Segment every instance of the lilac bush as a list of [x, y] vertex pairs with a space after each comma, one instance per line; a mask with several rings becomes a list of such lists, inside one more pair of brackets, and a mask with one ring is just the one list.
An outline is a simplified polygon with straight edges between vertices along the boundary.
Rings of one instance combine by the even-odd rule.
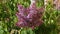
[[[59, 7], [58, 6], [59, 5], [59, 2], [56, 3], [56, 5], [54, 4], [55, 5], [55, 8], [53, 8], [54, 6], [51, 4], [50, 0], [49, 2], [48, 1], [45, 9], [42, 6], [44, 6], [44, 3], [45, 3], [44, 0], [36, 0], [37, 1], [37, 3], [33, 0], [33, 1], [31, 0], [31, 2], [30, 2], [30, 0], [0, 0], [0, 34], [59, 34], [60, 33], [60, 18], [59, 17], [60, 17], [60, 11], [56, 10], [55, 8], [59, 9]], [[44, 11], [44, 14], [43, 14], [43, 11]], [[20, 28], [23, 27], [23, 29]], [[20, 4], [18, 4], [19, 2]], [[42, 8], [40, 8], [41, 6]], [[18, 10], [17, 10], [18, 7]], [[57, 4], [58, 3], [58, 5]], [[36, 7], [36, 6], [38, 6]], [[18, 17], [16, 18], [16, 17]], [[17, 20], [19, 20], [17, 21]], [[42, 23], [44, 23], [42, 24]], [[26, 27], [28, 27], [26, 28]], [[59, 0], [58, 0], [59, 1]], [[31, 4], [30, 3], [31, 3]], [[24, 6], [23, 5], [24, 5]], [[29, 6], [30, 5], [30, 6]], [[58, 8], [57, 7], [58, 7]], [[17, 12], [18, 11], [18, 12]], [[17, 19], [18, 18], [18, 19]], [[43, 19], [43, 20], [42, 19]], [[33, 29], [33, 30], [32, 30]]]
[[42, 7], [43, 8], [38, 8], [37, 9], [35, 0], [32, 1], [32, 0], [31, 1], [30, 7], [26, 8], [25, 8], [20, 4], [17, 5], [18, 9], [18, 13], [17, 11], [16, 15], [18, 18], [18, 23], [17, 21], [16, 26], [21, 27], [19, 28], [24, 27], [29, 27], [33, 29], [38, 26], [40, 26], [43, 22], [43, 20], [41, 18], [43, 15], [44, 8]]

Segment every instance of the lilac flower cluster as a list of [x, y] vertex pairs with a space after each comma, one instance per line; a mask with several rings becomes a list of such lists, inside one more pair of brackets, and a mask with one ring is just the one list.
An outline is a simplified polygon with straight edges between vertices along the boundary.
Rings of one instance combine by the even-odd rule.
[[36, 6], [35, 2], [34, 2], [30, 4], [30, 7], [26, 8], [25, 8], [21, 5], [18, 4], [17, 7], [18, 5], [18, 13], [17, 11], [16, 15], [18, 18], [18, 23], [17, 21], [16, 26], [21, 27], [31, 27], [33, 30], [36, 26], [40, 26], [43, 22], [41, 18], [43, 14], [44, 8], [36, 8]]
[[60, 0], [54, 0], [53, 3], [55, 7], [53, 8], [57, 8], [55, 9], [60, 10]]

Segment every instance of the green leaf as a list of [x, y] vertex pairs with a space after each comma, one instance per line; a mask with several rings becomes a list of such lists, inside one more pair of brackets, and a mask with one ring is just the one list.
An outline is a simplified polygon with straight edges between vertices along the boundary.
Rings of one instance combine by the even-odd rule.
[[3, 34], [5, 32], [2, 30], [0, 30], [0, 34]]

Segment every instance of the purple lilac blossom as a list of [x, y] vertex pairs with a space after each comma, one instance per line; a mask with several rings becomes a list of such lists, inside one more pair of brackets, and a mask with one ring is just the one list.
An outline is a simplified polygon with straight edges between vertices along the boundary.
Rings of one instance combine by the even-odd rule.
[[43, 14], [44, 9], [42, 8], [36, 8], [36, 3], [35, 2], [31, 2], [30, 7], [26, 8], [25, 8], [21, 5], [18, 4], [17, 7], [18, 5], [18, 11], [20, 11], [16, 13], [17, 19], [18, 17], [18, 23], [17, 21], [16, 26], [21, 27], [19, 28], [24, 27], [29, 27], [33, 29], [38, 26], [40, 26], [43, 22], [44, 21], [40, 18], [44, 15]]

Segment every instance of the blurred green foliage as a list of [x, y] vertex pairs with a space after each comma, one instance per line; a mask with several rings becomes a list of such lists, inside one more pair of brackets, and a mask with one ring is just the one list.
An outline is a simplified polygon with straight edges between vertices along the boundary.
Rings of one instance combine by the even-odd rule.
[[[0, 0], [0, 34], [12, 34], [10, 33], [15, 34], [58, 34], [58, 33], [60, 30], [57, 28], [59, 28], [57, 24], [59, 22], [57, 21], [59, 16], [60, 16], [60, 11], [59, 11], [55, 9], [53, 9], [53, 6], [49, 3], [46, 7], [42, 18], [44, 22], [41, 26], [37, 27], [33, 30], [29, 28], [24, 28], [26, 29], [20, 28], [19, 28], [16, 26], [15, 25], [17, 21], [17, 19], [16, 15], [15, 15], [18, 10], [17, 9], [17, 3], [19, 3], [23, 5], [24, 7], [28, 7], [30, 4], [30, 0]], [[44, 6], [44, 0], [38, 0], [38, 1], [37, 5], [36, 3], [37, 7], [41, 7]]]

